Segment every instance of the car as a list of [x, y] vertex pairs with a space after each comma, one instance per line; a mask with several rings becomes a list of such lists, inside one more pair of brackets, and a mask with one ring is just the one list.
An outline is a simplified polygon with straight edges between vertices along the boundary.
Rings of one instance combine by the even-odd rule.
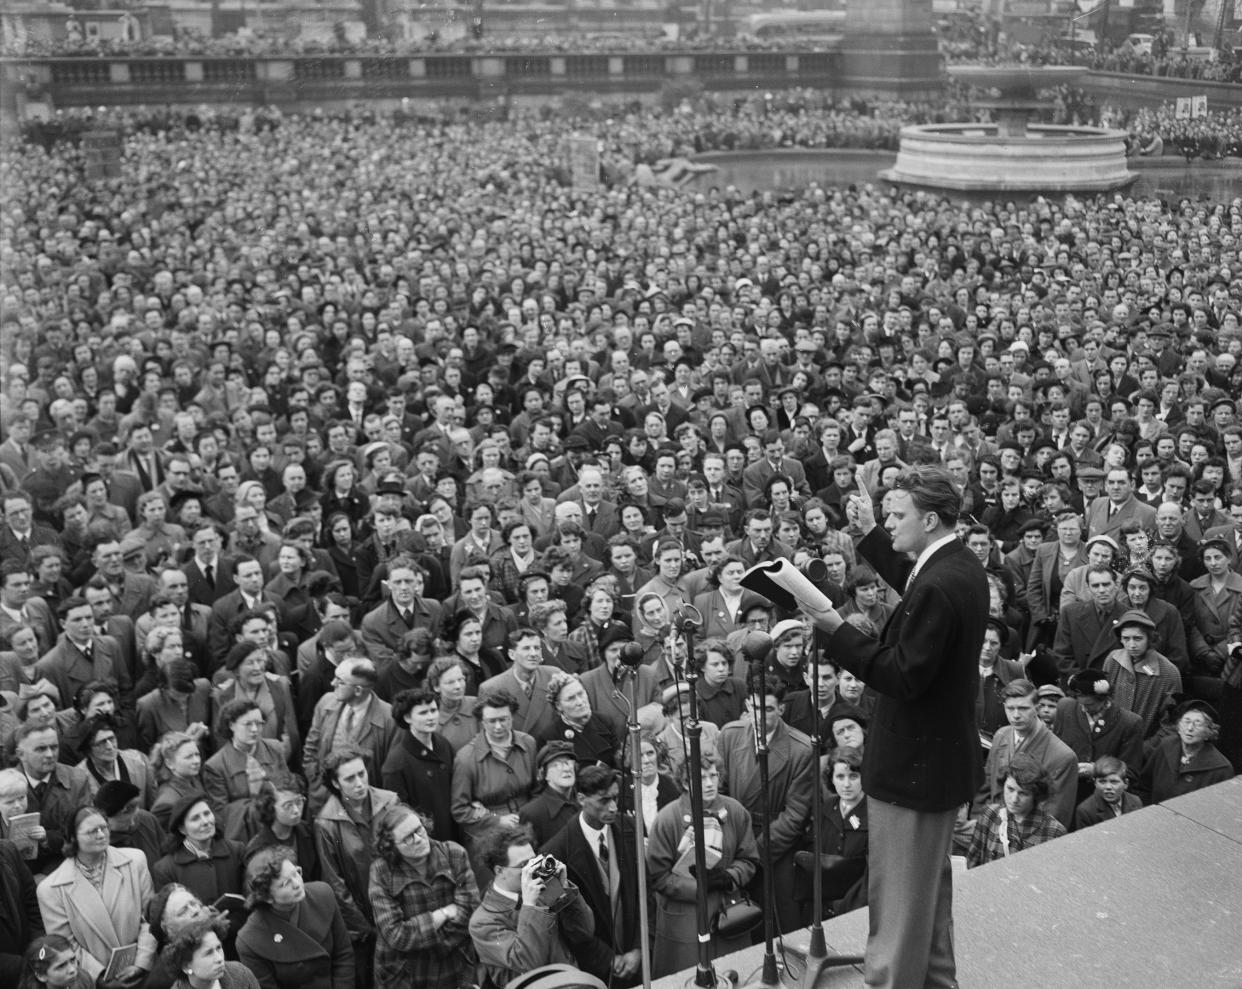
[[1072, 37], [1064, 36], [1057, 40], [1062, 47], [1076, 55], [1081, 55], [1090, 56], [1095, 54], [1096, 48], [1095, 44], [1089, 39], [1081, 37]]
[[1154, 38], [1152, 34], [1133, 33], [1127, 36], [1126, 41], [1134, 50], [1136, 54], [1145, 55], [1151, 55]]

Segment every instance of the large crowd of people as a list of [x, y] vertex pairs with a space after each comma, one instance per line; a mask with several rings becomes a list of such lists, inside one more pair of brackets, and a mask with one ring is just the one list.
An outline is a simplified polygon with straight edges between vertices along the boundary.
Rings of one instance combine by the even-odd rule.
[[[701, 93], [672, 107], [646, 106], [633, 101], [589, 106], [577, 102], [540, 108], [534, 125], [545, 138], [544, 131], [594, 133], [606, 144], [604, 174], [609, 185], [633, 182], [637, 165], [653, 166], [706, 152], [803, 148], [897, 150], [903, 125], [991, 119], [991, 110], [978, 106], [968, 88], [952, 87], [940, 98], [918, 102], [875, 97], [835, 97], [817, 89], [799, 88], [738, 98]], [[1126, 109], [1103, 104], [1075, 87], [1058, 87], [1041, 117], [1048, 123], [1105, 126], [1125, 131], [1128, 156], [1180, 156], [1191, 159], [1242, 158], [1242, 110], [1213, 110], [1200, 117], [1179, 117], [1174, 103], [1155, 109]], [[276, 106], [249, 110], [161, 107], [102, 112], [93, 108], [61, 110], [48, 119], [34, 118], [22, 123], [22, 138], [49, 150], [59, 144], [80, 142], [84, 133], [100, 128], [120, 130], [124, 135], [170, 133], [264, 131], [286, 125], [285, 114]], [[447, 107], [436, 111], [397, 109], [392, 118], [398, 126], [431, 126], [437, 132], [464, 112]], [[360, 106], [349, 114], [365, 123], [374, 119], [372, 111]], [[533, 125], [530, 115], [522, 115], [521, 125]]]
[[[622, 182], [572, 189], [556, 116], [515, 110], [510, 120], [424, 121], [368, 111], [147, 128], [128, 118], [118, 176], [88, 180], [83, 149], [70, 141], [26, 142], [3, 159], [0, 321], [0, 855], [0, 982], [102, 988], [499, 986], [546, 963], [570, 963], [614, 986], [638, 983], [641, 939], [650, 933], [657, 977], [696, 962], [698, 889], [715, 916], [745, 888], [760, 899], [765, 862], [783, 885], [775, 916], [786, 931], [812, 920], [811, 877], [822, 871], [827, 916], [867, 903], [867, 802], [859, 774], [876, 695], [842, 666], [804, 619], [743, 586], [748, 567], [782, 558], [813, 571], [843, 617], [867, 636], [883, 630], [899, 597], [857, 549], [847, 499], [869, 498], [882, 525], [907, 466], [940, 464], [960, 491], [957, 530], [990, 588], [975, 707], [986, 779], [959, 814], [955, 847], [972, 867], [1232, 776], [1242, 757], [1242, 257], [1242, 201], [1046, 197], [965, 205], [928, 193], [863, 185], [772, 195]], [[696, 120], [632, 112], [598, 125], [604, 171], [622, 177], [647, 155], [694, 143]], [[707, 876], [691, 873], [688, 782], [701, 772]], [[652, 904], [650, 932], [638, 923], [634, 822], [643, 820]], [[686, 757], [692, 695], [704, 722], [701, 766]], [[769, 788], [756, 787], [755, 733], [775, 752]], [[671, 622], [689, 604], [705, 626], [687, 643]], [[718, 954], [755, 937], [726, 925], [711, 941]], [[631, 718], [639, 735], [636, 782], [626, 742]]]
[[1189, 161], [1196, 159], [1209, 160], [1227, 158], [1242, 158], [1242, 109], [1215, 111], [1197, 117], [1184, 113], [1179, 116], [1176, 106], [1167, 104], [1157, 109], [1142, 109], [1125, 119], [1128, 153], [1134, 155], [1180, 155]]
[[991, 24], [980, 14], [941, 25], [940, 49], [947, 61], [965, 62], [1079, 65], [1098, 71], [1225, 83], [1242, 83], [1242, 59], [1232, 45], [1214, 49], [1203, 46], [1201, 37], [1192, 38], [1193, 49], [1187, 49], [1174, 42], [1170, 33], [1158, 32], [1136, 43], [1133, 35], [1118, 40], [1111, 36], [1096, 41], [1093, 31], [1049, 37], [1037, 43], [1023, 43], [1005, 37], [995, 22]]
[[[456, 29], [430, 30], [419, 38], [395, 39], [379, 35], [353, 39], [340, 30], [328, 39], [311, 33], [291, 38], [288, 31], [255, 29], [215, 37], [194, 29], [176, 29], [173, 34], [134, 38], [84, 37], [79, 26], [60, 39], [14, 37], [4, 40], [3, 53], [16, 56], [97, 57], [119, 56], [140, 57], [176, 56], [245, 57], [334, 54], [366, 57], [443, 53], [468, 54], [535, 52], [548, 54], [563, 53], [633, 52], [761, 51], [789, 47], [790, 37], [759, 37], [745, 33], [725, 38], [692, 30], [670, 34], [657, 25], [662, 11], [652, 8], [651, 21], [656, 27], [605, 34], [586, 34], [574, 32], [538, 33], [508, 33], [485, 29], [482, 33], [459, 24]], [[822, 43], [799, 43], [800, 48], [819, 49]]]

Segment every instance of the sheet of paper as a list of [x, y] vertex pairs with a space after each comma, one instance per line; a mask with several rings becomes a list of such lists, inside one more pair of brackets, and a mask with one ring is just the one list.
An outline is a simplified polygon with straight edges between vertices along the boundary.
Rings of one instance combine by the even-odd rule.
[[761, 594], [786, 611], [797, 611], [799, 602], [809, 604], [820, 609], [832, 608], [831, 600], [821, 591], [796, 567], [785, 558], [776, 561], [757, 564], [743, 575], [742, 586]]

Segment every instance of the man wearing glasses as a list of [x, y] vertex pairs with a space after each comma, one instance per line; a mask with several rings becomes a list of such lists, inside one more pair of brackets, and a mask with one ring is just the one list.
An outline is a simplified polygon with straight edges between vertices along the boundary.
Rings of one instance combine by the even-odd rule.
[[58, 547], [62, 544], [59, 536], [51, 529], [34, 523], [33, 506], [30, 497], [21, 491], [12, 491], [5, 494], [3, 501], [4, 523], [0, 528], [0, 558], [13, 560], [25, 566], [29, 563], [31, 549], [45, 544]]
[[369, 775], [376, 779], [397, 733], [391, 714], [391, 705], [374, 694], [377, 674], [371, 660], [360, 657], [344, 659], [337, 667], [331, 683], [332, 691], [317, 701], [303, 751], [303, 767], [310, 786], [311, 812], [317, 813], [327, 802], [330, 789], [323, 778], [323, 765], [329, 753], [347, 746], [355, 748], [363, 754]]

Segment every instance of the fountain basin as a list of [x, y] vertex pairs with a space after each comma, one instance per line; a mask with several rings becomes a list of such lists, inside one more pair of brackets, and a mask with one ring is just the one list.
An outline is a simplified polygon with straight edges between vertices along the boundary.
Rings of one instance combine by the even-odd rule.
[[1126, 165], [1124, 131], [1092, 127], [1030, 124], [1024, 137], [1009, 136], [1000, 125], [988, 123], [951, 123], [905, 126], [900, 131], [900, 149], [894, 166], [879, 173], [882, 178], [895, 183], [965, 191], [1106, 191], [1126, 186], [1134, 180]]

